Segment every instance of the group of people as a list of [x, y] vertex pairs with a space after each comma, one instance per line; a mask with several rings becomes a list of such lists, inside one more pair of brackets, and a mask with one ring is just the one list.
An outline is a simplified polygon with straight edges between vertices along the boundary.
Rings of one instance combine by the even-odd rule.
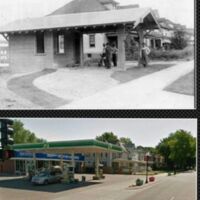
[[[114, 42], [111, 47], [110, 43], [106, 43], [108, 44], [103, 44], [103, 51], [101, 55], [101, 60], [100, 58], [99, 66], [104, 66], [109, 69], [111, 68], [113, 62], [113, 66], [116, 67], [117, 67], [117, 58], [118, 50]], [[142, 66], [147, 67], [149, 60], [148, 61], [148, 56], [150, 53], [150, 49], [145, 45], [147, 44], [143, 43], [142, 44], [140, 52], [140, 59], [139, 64], [144, 65]]]
[[109, 69], [111, 68], [113, 62], [113, 66], [116, 67], [117, 67], [117, 58], [118, 50], [115, 43], [113, 43], [111, 47], [110, 43], [106, 43], [108, 44], [103, 44], [103, 51], [101, 55], [101, 60], [100, 58], [99, 66], [104, 66]]

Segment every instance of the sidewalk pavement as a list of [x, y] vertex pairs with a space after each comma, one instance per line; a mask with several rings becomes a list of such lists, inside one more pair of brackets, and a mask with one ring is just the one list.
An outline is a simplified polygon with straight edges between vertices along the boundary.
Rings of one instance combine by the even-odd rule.
[[59, 108], [62, 109], [194, 109], [194, 97], [192, 96], [185, 95], [163, 91], [164, 88], [172, 83], [181, 77], [191, 72], [194, 68], [194, 61], [187, 62], [182, 62], [174, 66], [158, 72], [151, 74], [121, 85], [119, 85], [111, 89], [98, 93], [94, 95], [71, 103]]

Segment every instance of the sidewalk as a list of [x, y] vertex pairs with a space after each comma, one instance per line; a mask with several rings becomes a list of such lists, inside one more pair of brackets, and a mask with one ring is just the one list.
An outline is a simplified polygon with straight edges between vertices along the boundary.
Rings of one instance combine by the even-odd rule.
[[188, 62], [182, 62], [175, 66], [166, 69], [124, 84], [115, 87], [106, 91], [98, 93], [94, 95], [72, 103], [62, 107], [59, 109], [194, 109], [194, 97], [190, 96], [173, 93], [163, 91], [164, 88], [175, 81], [179, 78], [191, 72], [194, 68], [194, 61], [190, 61]]

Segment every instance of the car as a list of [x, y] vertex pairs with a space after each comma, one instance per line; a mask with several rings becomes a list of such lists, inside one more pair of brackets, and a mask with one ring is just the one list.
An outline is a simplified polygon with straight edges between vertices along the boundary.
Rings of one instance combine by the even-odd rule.
[[33, 176], [31, 182], [36, 185], [46, 185], [52, 183], [57, 183], [61, 182], [62, 178], [61, 174], [55, 174], [55, 172], [51, 172], [45, 171], [47, 172], [42, 172], [37, 175]]

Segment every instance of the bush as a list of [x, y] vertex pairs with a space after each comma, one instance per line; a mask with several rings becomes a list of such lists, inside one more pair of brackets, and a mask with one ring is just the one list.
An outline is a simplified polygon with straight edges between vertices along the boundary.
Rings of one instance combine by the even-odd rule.
[[136, 186], [140, 186], [143, 185], [144, 181], [140, 179], [137, 179], [136, 182]]
[[193, 47], [188, 47], [182, 50], [170, 50], [166, 51], [158, 50], [152, 50], [149, 56], [150, 59], [155, 60], [159, 59], [160, 60], [171, 60], [186, 59], [190, 58], [194, 55], [194, 51]]

